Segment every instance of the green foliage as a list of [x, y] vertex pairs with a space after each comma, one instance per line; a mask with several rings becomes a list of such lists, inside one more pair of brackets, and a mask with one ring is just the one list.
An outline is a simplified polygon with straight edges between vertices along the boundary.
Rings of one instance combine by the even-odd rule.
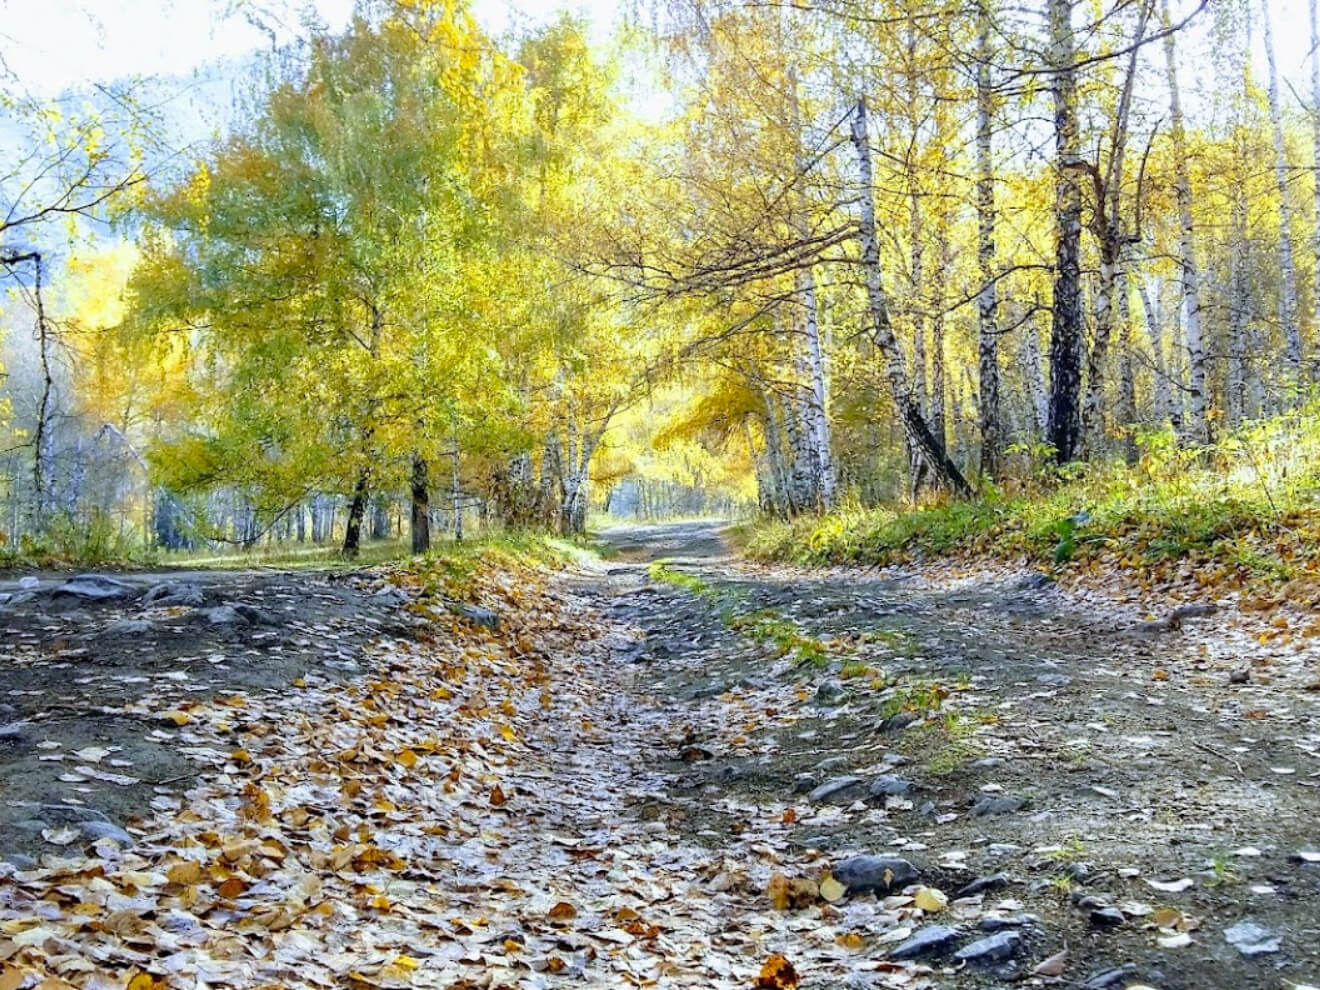
[[1167, 431], [1139, 437], [1142, 456], [1136, 466], [1094, 467], [1056, 485], [1028, 493], [928, 506], [910, 510], [845, 508], [822, 518], [804, 517], [791, 522], [769, 521], [743, 528], [739, 534], [745, 552], [754, 559], [787, 561], [812, 566], [836, 564], [886, 564], [954, 555], [986, 555], [1060, 568], [1085, 565], [1103, 558], [1151, 575], [1190, 558], [1200, 566], [1223, 569], [1244, 580], [1284, 581], [1312, 568], [1320, 557], [1320, 512], [1315, 501], [1320, 489], [1320, 404], [1314, 401], [1295, 412], [1247, 427], [1208, 449], [1185, 449]]
[[34, 567], [137, 566], [154, 563], [154, 557], [144, 549], [132, 530], [126, 530], [121, 521], [98, 509], [94, 509], [77, 519], [64, 512], [52, 517], [40, 535], [26, 535], [15, 544], [0, 544], [0, 567], [30, 568]]

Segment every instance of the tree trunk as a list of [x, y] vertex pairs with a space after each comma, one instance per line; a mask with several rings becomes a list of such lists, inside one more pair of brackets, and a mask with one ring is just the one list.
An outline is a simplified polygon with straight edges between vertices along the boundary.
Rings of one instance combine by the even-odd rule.
[[1139, 289], [1152, 350], [1152, 361], [1154, 368], [1154, 391], [1153, 398], [1154, 416], [1157, 427], [1162, 429], [1175, 419], [1172, 394], [1172, 372], [1166, 359], [1163, 338], [1162, 316], [1157, 306], [1157, 299], [1153, 297], [1148, 284], [1142, 283]]
[[1025, 369], [1035, 430], [1032, 439], [1038, 441], [1045, 437], [1048, 427], [1048, 417], [1049, 403], [1045, 373], [1040, 342], [1040, 327], [1034, 315], [1023, 328]]
[[1279, 249], [1280, 290], [1279, 319], [1285, 342], [1285, 357], [1287, 380], [1284, 384], [1287, 390], [1295, 389], [1301, 382], [1302, 354], [1301, 329], [1298, 322], [1297, 284], [1291, 230], [1292, 215], [1287, 181], [1288, 170], [1269, 0], [1261, 4], [1268, 72], [1268, 102], [1272, 127], [1275, 158], [1274, 164], [1280, 212]]
[[1000, 373], [998, 361], [997, 287], [995, 265], [995, 237], [996, 215], [994, 181], [992, 120], [993, 102], [990, 73], [990, 17], [989, 0], [978, 0], [978, 37], [976, 83], [977, 103], [977, 126], [976, 131], [977, 165], [978, 263], [981, 285], [978, 294], [978, 350], [980, 451], [980, 472], [992, 480], [1000, 474], [1003, 442], [1003, 431], [1000, 404]]
[[460, 470], [460, 449], [457, 436], [453, 437], [451, 484], [451, 505], [453, 532], [454, 543], [462, 543], [464, 538], [462, 496]]
[[411, 504], [411, 548], [413, 554], [423, 554], [431, 549], [430, 520], [429, 477], [429, 463], [419, 452], [413, 451], [410, 480]]
[[[1187, 162], [1187, 148], [1176, 68], [1175, 36], [1171, 33], [1165, 36], [1164, 47], [1169, 86], [1175, 173], [1175, 195], [1179, 210], [1181, 278], [1190, 385], [1189, 399], [1192, 422], [1188, 434], [1193, 443], [1207, 443], [1210, 439], [1206, 367], [1201, 320], [1200, 276], [1195, 247], [1192, 198]], [[1168, 0], [1163, 0], [1162, 16], [1165, 30], [1169, 30]]]
[[[1315, 209], [1316, 213], [1313, 233], [1314, 265], [1314, 320], [1315, 332], [1320, 333], [1320, 25], [1317, 14], [1317, 0], [1309, 0], [1308, 7], [1310, 31], [1310, 59], [1312, 104], [1311, 109], [1314, 167], [1313, 174]], [[1320, 366], [1313, 357], [1312, 378], [1320, 377]]]
[[1123, 432], [1123, 454], [1126, 464], [1135, 465], [1138, 454], [1135, 435], [1137, 419], [1135, 386], [1132, 347], [1132, 325], [1126, 259], [1121, 262], [1118, 284], [1116, 285], [1119, 323], [1119, 395], [1118, 416]]
[[343, 557], [356, 558], [360, 551], [362, 524], [367, 506], [369, 477], [368, 471], [364, 470], [359, 475], [350, 505], [342, 551]]
[[835, 499], [835, 467], [832, 454], [828, 402], [828, 385], [820, 331], [816, 284], [813, 272], [808, 268], [803, 274], [803, 300], [807, 349], [807, 360], [811, 383], [809, 402], [812, 442], [816, 462], [815, 466], [822, 508], [827, 511], [833, 507]]
[[1050, 360], [1050, 395], [1047, 432], [1057, 463], [1064, 464], [1077, 458], [1081, 437], [1080, 398], [1083, 351], [1083, 323], [1080, 257], [1082, 221], [1082, 196], [1078, 178], [1079, 148], [1074, 62], [1075, 56], [1072, 23], [1072, 0], [1048, 0], [1051, 74], [1056, 152], [1056, 256]]
[[970, 487], [929, 428], [914, 394], [903, 364], [903, 356], [893, 332], [888, 310], [888, 302], [883, 289], [874, 205], [873, 173], [867, 121], [867, 110], [864, 98], [859, 98], [852, 124], [852, 140], [858, 155], [860, 215], [859, 229], [873, 339], [884, 360], [887, 380], [909, 450], [917, 452], [939, 481], [960, 496], [971, 495]]

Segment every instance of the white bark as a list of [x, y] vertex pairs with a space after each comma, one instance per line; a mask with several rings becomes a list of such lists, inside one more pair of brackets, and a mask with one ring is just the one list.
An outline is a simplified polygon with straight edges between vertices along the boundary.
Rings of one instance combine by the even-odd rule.
[[819, 321], [816, 284], [813, 272], [808, 268], [802, 275], [802, 292], [807, 350], [807, 363], [811, 382], [810, 397], [810, 422], [822, 508], [827, 511], [833, 507], [835, 500], [835, 468], [831, 448], [831, 436], [828, 406], [828, 384]]
[[883, 287], [874, 204], [874, 181], [869, 136], [867, 107], [864, 99], [859, 99], [853, 117], [851, 138], [857, 154], [860, 215], [859, 231], [873, 341], [884, 359], [886, 377], [909, 450], [920, 457], [941, 482], [959, 495], [969, 495], [972, 490], [931, 431], [914, 396], [904, 365], [903, 357], [891, 325], [887, 297]]
[[[1190, 383], [1189, 401], [1192, 422], [1187, 432], [1192, 443], [1204, 443], [1210, 439], [1208, 412], [1207, 378], [1201, 320], [1200, 276], [1195, 247], [1195, 231], [1191, 209], [1192, 197], [1187, 162], [1187, 143], [1176, 69], [1176, 51], [1173, 33], [1165, 35], [1164, 44], [1169, 87], [1175, 170], [1175, 194], [1179, 210], [1180, 228], [1180, 251], [1183, 305]], [[1163, 0], [1163, 18], [1165, 31], [1170, 27], [1168, 0]]]
[[1275, 174], [1280, 203], [1279, 259], [1280, 273], [1279, 321], [1285, 337], [1285, 358], [1289, 380], [1284, 387], [1294, 386], [1300, 381], [1302, 358], [1301, 329], [1298, 322], [1298, 310], [1296, 276], [1291, 230], [1291, 207], [1289, 201], [1287, 182], [1288, 169], [1284, 137], [1272, 24], [1269, 0], [1264, 0], [1261, 4], [1268, 72], [1268, 102], [1272, 127], [1275, 156]]
[[[1317, 0], [1309, 0], [1311, 93], [1312, 103], [1311, 111], [1314, 164], [1313, 174], [1315, 207], [1316, 212], [1313, 239], [1315, 274], [1313, 291], [1315, 308], [1314, 321], [1316, 332], [1320, 333], [1320, 25], [1317, 13]], [[1313, 378], [1317, 376], [1313, 370]]]

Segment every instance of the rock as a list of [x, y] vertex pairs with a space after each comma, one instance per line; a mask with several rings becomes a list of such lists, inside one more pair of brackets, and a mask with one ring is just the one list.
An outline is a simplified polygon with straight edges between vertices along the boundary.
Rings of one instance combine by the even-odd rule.
[[987, 794], [980, 797], [971, 808], [971, 814], [975, 817], [1009, 814], [1019, 811], [1026, 807], [1029, 802], [1024, 798], [1008, 795], [1001, 795]]
[[884, 894], [904, 887], [918, 879], [918, 871], [910, 862], [900, 857], [865, 855], [859, 855], [848, 858], [837, 864], [832, 873], [835, 879], [844, 884], [851, 893], [874, 892]]
[[0, 724], [0, 742], [13, 742], [17, 741], [22, 737], [23, 731], [28, 724], [24, 721], [15, 721], [2, 724]]
[[1040, 918], [1033, 914], [1025, 913], [1006, 917], [989, 916], [982, 919], [979, 924], [980, 930], [988, 933], [1033, 926], [1040, 924]]
[[407, 603], [408, 597], [403, 591], [392, 584], [387, 584], [375, 592], [372, 597], [377, 602], [390, 606], [400, 606]]
[[235, 607], [228, 605], [222, 605], [203, 610], [201, 614], [207, 623], [212, 626], [246, 626], [248, 621]]
[[808, 795], [808, 800], [814, 803], [830, 801], [850, 800], [862, 782], [861, 778], [854, 776], [845, 776], [832, 779], [814, 788]]
[[796, 774], [794, 781], [793, 794], [806, 794], [813, 790], [816, 786], [816, 778], [814, 774], [809, 772]]
[[879, 728], [880, 732], [890, 732], [901, 731], [919, 720], [919, 716], [913, 712], [901, 711], [884, 719], [880, 724]]
[[102, 631], [103, 636], [138, 637], [153, 634], [156, 630], [156, 625], [149, 620], [141, 619], [120, 618], [109, 623]]
[[836, 705], [842, 702], [847, 696], [847, 691], [841, 682], [835, 679], [828, 679], [818, 685], [814, 697], [815, 704], [824, 705]]
[[1122, 911], [1115, 907], [1107, 906], [1094, 908], [1090, 911], [1089, 918], [1091, 924], [1097, 927], [1110, 928], [1124, 924], [1126, 918]]
[[131, 584], [105, 575], [93, 574], [83, 574], [75, 577], [57, 588], [51, 593], [54, 598], [71, 597], [86, 601], [123, 600], [134, 597], [139, 589]]
[[931, 818], [936, 816], [938, 812], [938, 807], [934, 801], [925, 801], [917, 810], [918, 816], [925, 818]]
[[1136, 967], [1128, 965], [1101, 971], [1092, 975], [1082, 984], [1083, 990], [1106, 990], [1126, 983], [1128, 977], [1136, 972]]
[[1229, 684], [1242, 684], [1249, 683], [1250, 679], [1251, 670], [1250, 666], [1244, 666], [1231, 672], [1229, 676]]
[[1244, 956], [1252, 956], [1275, 953], [1281, 951], [1281, 938], [1269, 929], [1249, 919], [1244, 919], [1224, 931], [1225, 940]]
[[1018, 931], [1008, 930], [987, 936], [972, 943], [959, 950], [954, 957], [957, 961], [979, 964], [987, 964], [1011, 959], [1019, 953], [1023, 944], [1023, 937]]
[[955, 898], [971, 897], [986, 891], [1001, 889], [1009, 885], [1010, 879], [1006, 874], [1000, 873], [995, 875], [977, 878], [960, 889], [955, 893]]
[[93, 841], [107, 839], [112, 840], [125, 847], [135, 845], [136, 840], [122, 828], [110, 822], [92, 821], [86, 821], [79, 824], [79, 829], [84, 836]]
[[1016, 590], [1021, 591], [1038, 591], [1050, 586], [1054, 583], [1054, 579], [1048, 574], [1041, 572], [1036, 572], [1025, 576], [1016, 583]]
[[1014, 854], [1022, 851], [1023, 847], [1019, 845], [1011, 843], [991, 843], [988, 847], [989, 854], [996, 857]]
[[963, 931], [957, 927], [942, 925], [929, 925], [919, 930], [912, 936], [889, 952], [889, 959], [901, 960], [943, 955], [949, 951], [957, 940], [962, 937]]
[[498, 614], [490, 609], [480, 606], [465, 604], [458, 604], [454, 610], [457, 615], [478, 626], [492, 630], [498, 629], [500, 625], [500, 618]]
[[34, 833], [38, 833], [51, 827], [49, 822], [38, 818], [27, 818], [12, 823], [10, 827], [23, 831]]
[[274, 626], [279, 624], [279, 620], [269, 612], [253, 605], [240, 603], [233, 606], [233, 609], [249, 623], [253, 625], [261, 625]]
[[970, 767], [974, 769], [989, 769], [998, 767], [1004, 764], [1005, 761], [999, 757], [983, 757], [971, 763]]
[[887, 774], [876, 777], [872, 782], [869, 788], [869, 793], [873, 796], [907, 795], [915, 788], [912, 782], [904, 778]]
[[40, 580], [33, 576], [24, 576], [18, 580], [18, 587], [24, 590], [32, 590], [37, 589], [40, 585]]
[[187, 583], [166, 582], [152, 586], [147, 592], [142, 601], [143, 606], [168, 607], [184, 606], [191, 607], [200, 607], [204, 602], [204, 593], [199, 585]]
[[828, 772], [847, 768], [851, 761], [849, 757], [845, 756], [833, 756], [825, 759], [816, 764], [814, 768], [816, 771]]
[[0, 861], [8, 863], [19, 871], [34, 870], [39, 867], [38, 861], [25, 854], [13, 850], [12, 852], [0, 853]]
[[109, 823], [110, 819], [103, 813], [95, 809], [83, 806], [64, 804], [48, 804], [37, 806], [37, 817], [41, 818], [55, 826], [64, 825], [79, 825], [90, 821]]
[[1175, 608], [1170, 615], [1170, 621], [1180, 623], [1185, 620], [1207, 617], [1214, 614], [1218, 611], [1218, 606], [1211, 603], [1190, 603]]

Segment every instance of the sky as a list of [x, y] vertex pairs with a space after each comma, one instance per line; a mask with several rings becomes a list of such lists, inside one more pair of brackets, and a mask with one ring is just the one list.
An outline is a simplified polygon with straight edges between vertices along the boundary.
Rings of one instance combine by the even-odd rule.
[[[184, 76], [212, 61], [237, 57], [270, 45], [270, 37], [238, 14], [224, 15], [236, 0], [0, 0], [0, 52], [9, 68], [33, 95], [51, 95], [80, 84], [135, 75]], [[587, 15], [603, 34], [612, 26], [619, 5], [613, 0], [474, 0], [473, 11], [486, 28], [498, 34], [518, 24], [541, 22], [564, 8]], [[277, 32], [277, 41], [289, 40], [298, 25], [297, 12], [304, 0], [247, 0], [253, 6], [268, 13], [268, 20], [285, 22], [287, 30]], [[354, 0], [310, 0], [319, 18], [334, 29], [346, 24]]]
[[[271, 38], [232, 9], [243, 4], [263, 12], [265, 22], [284, 23], [286, 29], [276, 32], [276, 41], [288, 41], [299, 28], [298, 10], [309, 5], [332, 30], [345, 25], [354, 0], [0, 0], [0, 57], [31, 95], [50, 97], [70, 87], [131, 76], [186, 77], [221, 60], [231, 61], [271, 45]], [[487, 29], [498, 35], [513, 27], [535, 25], [565, 8], [588, 16], [602, 40], [614, 25], [624, 0], [473, 0], [473, 11]], [[1280, 69], [1297, 93], [1309, 93], [1308, 53], [1310, 33], [1305, 0], [1271, 0]], [[1255, 40], [1258, 79], [1264, 79], [1263, 50], [1257, 14]], [[1174, 9], [1185, 8], [1196, 0], [1174, 0]], [[1196, 76], [1197, 65], [1191, 64], [1189, 75]], [[1285, 101], [1292, 95], [1285, 86]]]

